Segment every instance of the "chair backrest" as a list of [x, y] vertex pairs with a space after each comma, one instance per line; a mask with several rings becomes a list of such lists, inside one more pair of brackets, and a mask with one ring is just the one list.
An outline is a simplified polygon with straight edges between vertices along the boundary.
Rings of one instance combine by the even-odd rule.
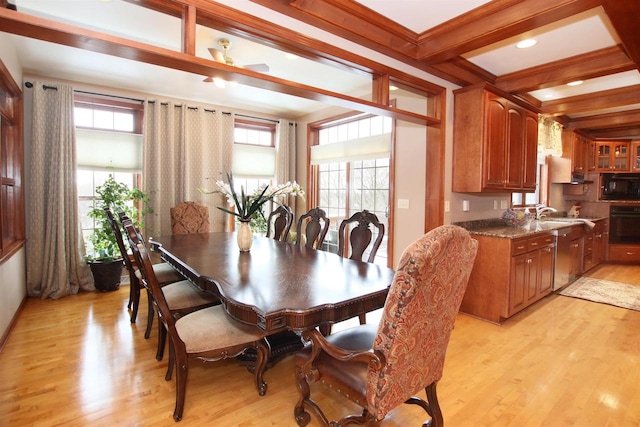
[[[184, 352], [184, 342], [180, 340], [175, 327], [175, 320], [172, 315], [164, 295], [153, 269], [152, 263], [149, 256], [149, 253], [144, 243], [141, 242], [131, 248], [136, 262], [139, 267], [142, 278], [143, 285], [151, 292], [152, 300], [160, 319], [164, 323], [172, 343], [177, 346], [181, 346]], [[124, 229], [131, 235], [135, 233], [133, 224], [127, 224]]]
[[[311, 248], [320, 249], [328, 231], [330, 220], [326, 215], [325, 211], [317, 207], [304, 214], [298, 219], [296, 233], [297, 231], [296, 244], [299, 246], [304, 246]], [[306, 224], [306, 226], [303, 234], [303, 224]]]
[[[363, 254], [371, 242], [372, 238], [372, 231], [370, 226], [377, 228], [377, 235], [370, 250], [367, 262], [373, 262], [375, 257], [384, 237], [385, 229], [384, 224], [379, 221], [376, 215], [367, 210], [363, 210], [354, 214], [349, 218], [342, 221], [339, 227], [338, 234], [338, 255], [345, 256], [345, 249], [349, 253], [346, 247], [346, 237], [348, 232], [349, 234], [349, 245], [351, 249], [350, 259], [362, 261]], [[350, 232], [350, 224], [358, 223], [357, 224]]]
[[108, 222], [115, 236], [116, 240], [118, 246], [125, 263], [127, 270], [131, 273], [135, 271], [131, 258], [129, 256], [127, 248], [124, 242], [123, 235], [121, 229], [109, 207], [105, 207], [104, 210], [107, 217]]
[[199, 203], [190, 201], [186, 201], [180, 203], [174, 207], [170, 208], [172, 234], [183, 234], [206, 233], [210, 233], [209, 212], [208, 207]]
[[[267, 229], [266, 236], [281, 241], [286, 241], [293, 222], [293, 213], [291, 209], [288, 205], [282, 204], [270, 213], [267, 220]], [[272, 228], [273, 230], [273, 236], [272, 233]]]
[[451, 332], [465, 292], [477, 251], [477, 241], [471, 238], [468, 232], [459, 226], [445, 225], [432, 230], [409, 246], [403, 253], [390, 288], [374, 342], [373, 349], [384, 356], [385, 364], [380, 371], [369, 367], [367, 382], [367, 404], [371, 411], [375, 410], [378, 419], [382, 419], [389, 411], [442, 377], [445, 355]]

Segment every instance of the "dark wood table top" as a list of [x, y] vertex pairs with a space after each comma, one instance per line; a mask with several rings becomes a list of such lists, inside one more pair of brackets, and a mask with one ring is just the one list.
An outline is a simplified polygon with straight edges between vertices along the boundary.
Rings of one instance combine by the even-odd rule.
[[392, 269], [373, 264], [345, 259], [335, 254], [297, 246], [263, 237], [254, 236], [251, 252], [241, 253], [237, 246], [235, 233], [220, 233], [177, 235], [155, 238], [150, 242], [163, 258], [201, 289], [218, 295], [231, 316], [246, 323], [255, 324], [269, 332], [284, 330], [303, 330], [348, 319], [383, 307], [394, 273]]

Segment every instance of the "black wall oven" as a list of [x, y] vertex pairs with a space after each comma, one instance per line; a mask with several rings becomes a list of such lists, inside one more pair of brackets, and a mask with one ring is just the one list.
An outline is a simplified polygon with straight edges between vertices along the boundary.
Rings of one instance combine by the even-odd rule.
[[610, 228], [609, 243], [616, 244], [640, 244], [640, 206], [617, 206], [615, 205], [610, 207]]

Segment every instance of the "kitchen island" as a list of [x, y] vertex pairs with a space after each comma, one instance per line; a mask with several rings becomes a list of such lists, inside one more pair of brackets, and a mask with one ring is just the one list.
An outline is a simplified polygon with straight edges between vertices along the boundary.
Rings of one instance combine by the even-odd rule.
[[[467, 229], [479, 243], [479, 249], [460, 311], [493, 323], [499, 324], [550, 294], [556, 287], [554, 283], [556, 263], [556, 246], [558, 230], [571, 229], [571, 235], [573, 251], [570, 255], [572, 260], [571, 280], [575, 280], [586, 267], [594, 267], [593, 257], [594, 239], [596, 235], [593, 231], [596, 227], [601, 228], [606, 218], [571, 219], [566, 218], [552, 218], [548, 220], [539, 221], [535, 220], [525, 227], [509, 227], [500, 219], [474, 221], [456, 224]], [[589, 244], [585, 244], [585, 235], [590, 236]]]

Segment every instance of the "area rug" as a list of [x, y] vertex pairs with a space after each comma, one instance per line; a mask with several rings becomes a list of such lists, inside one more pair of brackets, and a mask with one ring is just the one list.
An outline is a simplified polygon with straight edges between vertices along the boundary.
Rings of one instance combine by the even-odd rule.
[[582, 277], [558, 293], [561, 295], [583, 299], [595, 302], [607, 304], [638, 311], [640, 311], [640, 285], [636, 285], [597, 279], [589, 277]]

